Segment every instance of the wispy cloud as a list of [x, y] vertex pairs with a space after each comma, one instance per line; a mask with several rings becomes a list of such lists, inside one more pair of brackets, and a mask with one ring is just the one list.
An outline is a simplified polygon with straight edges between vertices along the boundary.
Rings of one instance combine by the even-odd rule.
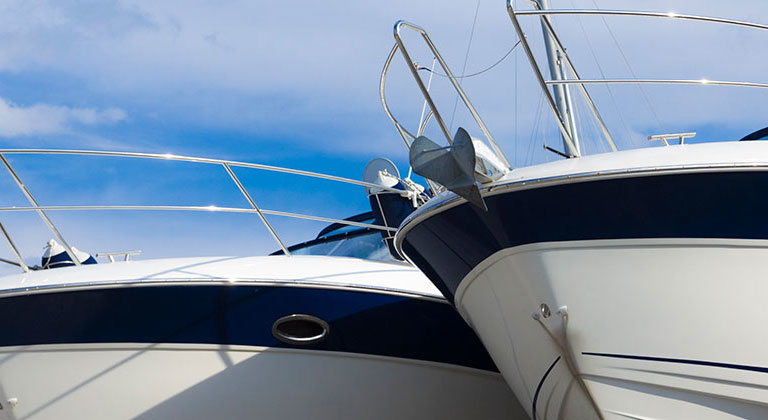
[[[426, 28], [456, 73], [467, 56], [466, 73], [480, 71], [506, 53], [517, 38], [501, 0], [482, 0], [469, 54], [467, 50], [476, 2], [458, 2], [454, 8], [435, 0], [351, 3], [301, 3], [233, 0], [224, 4], [207, 0], [105, 0], [96, 4], [68, 0], [0, 1], [0, 95], [21, 102], [114, 104], [130, 111], [134, 137], [141, 137], [151, 123], [164, 135], [174, 129], [228, 132], [251, 137], [269, 133], [295, 145], [366, 153], [401, 146], [395, 131], [383, 115], [378, 98], [378, 78], [384, 58], [394, 42], [391, 29], [395, 19], [406, 18]], [[759, 53], [765, 39], [759, 31], [721, 27], [694, 22], [676, 22], [618, 17], [606, 19], [611, 29], [598, 17], [559, 17], [553, 19], [581, 75], [586, 78], [667, 78], [762, 81], [763, 56]], [[746, 89], [675, 87], [611, 86], [617, 105], [603, 86], [589, 87], [600, 109], [607, 115], [618, 108], [630, 129], [648, 134], [671, 130], [689, 130], [708, 124], [749, 132], [764, 116], [759, 106], [744, 106], [754, 99]], [[490, 72], [464, 81], [463, 85], [500, 142], [510, 144], [515, 130], [527, 140], [536, 124], [538, 89], [525, 57], [519, 51]], [[766, 15], [766, 0], [741, 0], [737, 9], [727, 3], [696, 0], [646, 0], [641, 8], [744, 19]], [[395, 59], [386, 87], [391, 109], [413, 132], [423, 102], [400, 56]], [[552, 0], [554, 8], [609, 6], [616, 9], [640, 8], [632, 0]], [[451, 112], [456, 96], [446, 79], [437, 78], [431, 90], [443, 114]], [[544, 63], [541, 29], [531, 17], [524, 22], [540, 64]], [[405, 34], [413, 59], [421, 63], [431, 63], [432, 57], [413, 34]], [[454, 126], [475, 127], [460, 104]], [[607, 118], [612, 130], [624, 130], [618, 118]], [[3, 80], [18, 74], [20, 88]], [[511, 112], [519, 113], [519, 122], [512, 126]], [[38, 79], [54, 86], [40, 90]], [[520, 97], [518, 106], [513, 107], [513, 94]], [[518, 1], [519, 8], [528, 9], [527, 3]], [[654, 114], [665, 124], [660, 129]], [[365, 149], [358, 146], [365, 135]], [[228, 150], [232, 143], [218, 143]], [[119, 136], [126, 133], [98, 133]]]
[[44, 134], [57, 134], [67, 132], [76, 126], [89, 125], [112, 124], [126, 120], [127, 116], [125, 112], [118, 108], [95, 109], [91, 108], [75, 108], [46, 104], [37, 104], [25, 107], [0, 98], [0, 137], [11, 137]]
[[[476, 1], [307, 2], [178, 0], [108, 0], [86, 2], [73, 0], [0, 0], [0, 142], [4, 146], [110, 149], [211, 156], [269, 163], [358, 178], [367, 160], [380, 154], [392, 158], [405, 169], [408, 153], [380, 107], [378, 85], [382, 64], [393, 43], [392, 24], [401, 17], [425, 27], [456, 75], [467, 60], [466, 73], [476, 73], [500, 59], [518, 39], [501, 0], [482, 0], [476, 26], [473, 22]], [[690, 22], [615, 17], [604, 20], [596, 16], [559, 16], [552, 19], [583, 78], [667, 78], [765, 81], [764, 33]], [[765, 91], [739, 88], [615, 85], [610, 88], [594, 85], [590, 91], [621, 148], [652, 146], [645, 137], [664, 132], [699, 131], [699, 139], [732, 139], [764, 126]], [[236, 190], [223, 190], [215, 175], [152, 171], [133, 160], [119, 167], [114, 159], [81, 161], [81, 157], [59, 158], [55, 167], [33, 157], [16, 156], [19, 171], [41, 201], [47, 203], [244, 205]], [[74, 244], [89, 251], [143, 248], [145, 258], [167, 255], [232, 254], [275, 250], [268, 236], [255, 221], [250, 215], [220, 215], [224, 228], [207, 215], [137, 215], [136, 219], [92, 218], [91, 213], [60, 213], [53, 216]], [[462, 79], [464, 88], [514, 166], [556, 158], [541, 145], [559, 146], [560, 136], [521, 48], [483, 76]], [[261, 206], [343, 218], [368, 204], [364, 194], [354, 191], [327, 200], [324, 186], [268, 177], [262, 173], [239, 174]], [[552, 0], [552, 7], [666, 10], [744, 20], [768, 15], [767, 0], [741, 0], [737, 3], [694, 0]], [[392, 111], [407, 128], [414, 132], [424, 102], [401, 56], [394, 60], [387, 83], [387, 97]], [[51, 236], [34, 214], [2, 215], [26, 255], [40, 256], [40, 246]], [[447, 121], [478, 135], [478, 128], [460, 102], [454, 118], [455, 93], [446, 78], [436, 77], [430, 91]], [[583, 104], [577, 103], [586, 151], [599, 151], [600, 134]], [[539, 21], [531, 16], [522, 22], [540, 65], [547, 74]], [[315, 230], [276, 217], [276, 230], [290, 242], [308, 239]], [[8, 178], [0, 176], [0, 204], [24, 205], [24, 198]], [[406, 42], [414, 60], [427, 66], [433, 58], [416, 34], [406, 33]], [[443, 136], [432, 119], [426, 134], [439, 141]], [[0, 257], [13, 258], [8, 248], [0, 245]], [[202, 197], [187, 195], [193, 184]], [[518, 8], [529, 9], [527, 2], [516, 0]], [[94, 177], [97, 167], [108, 173]], [[225, 192], [235, 193], [230, 204]]]

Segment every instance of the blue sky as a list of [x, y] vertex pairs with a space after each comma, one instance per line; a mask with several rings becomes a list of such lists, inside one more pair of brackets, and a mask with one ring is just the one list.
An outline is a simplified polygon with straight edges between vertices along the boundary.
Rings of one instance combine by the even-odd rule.
[[[518, 40], [500, 0], [351, 2], [183, 1], [1, 1], [0, 6], [0, 148], [75, 148], [170, 153], [266, 163], [359, 178], [367, 161], [381, 155], [392, 159], [407, 172], [407, 151], [378, 104], [378, 79], [383, 62], [393, 43], [392, 24], [401, 17], [425, 27], [456, 73], [474, 72], [496, 61]], [[583, 77], [698, 78], [764, 81], [766, 33], [696, 23], [617, 19], [563, 18], [554, 19]], [[169, 204], [246, 206], [221, 168], [116, 159], [14, 157], [10, 159], [41, 204]], [[645, 136], [661, 132], [698, 131], [697, 141], [732, 140], [768, 124], [764, 114], [766, 91], [729, 88], [625, 86], [591, 89], [621, 148], [646, 147]], [[89, 252], [142, 249], [145, 258], [180, 255], [248, 255], [266, 253], [276, 248], [252, 215], [98, 212], [50, 214], [72, 244]], [[514, 166], [557, 159], [542, 150], [542, 143], [560, 145], [550, 114], [539, 108], [539, 95], [521, 50], [484, 75], [463, 81], [465, 87]], [[361, 188], [253, 171], [238, 171], [260, 206], [340, 218], [366, 210], [367, 201]], [[694, 0], [666, 1], [551, 0], [553, 8], [587, 8], [663, 10], [759, 21], [768, 14], [768, 4], [761, 0], [731, 2]], [[387, 91], [394, 112], [412, 129], [418, 120], [422, 102], [399, 56], [394, 63]], [[0, 214], [30, 263], [38, 260], [49, 234], [34, 214]], [[273, 218], [279, 233], [290, 243], [311, 238], [322, 224]], [[432, 90], [444, 114], [451, 115], [455, 98], [445, 81], [436, 76]], [[3, 205], [25, 205], [24, 199], [5, 175], [0, 178]], [[414, 36], [406, 38], [417, 62], [428, 66], [432, 59]], [[529, 17], [524, 26], [535, 49], [541, 53], [540, 27]], [[602, 151], [588, 120], [584, 120], [586, 150]], [[451, 127], [464, 126], [478, 133], [460, 106]], [[12, 256], [3, 244], [0, 257]], [[433, 125], [427, 134], [440, 139]], [[477, 10], [477, 24], [472, 34], [473, 19]]]

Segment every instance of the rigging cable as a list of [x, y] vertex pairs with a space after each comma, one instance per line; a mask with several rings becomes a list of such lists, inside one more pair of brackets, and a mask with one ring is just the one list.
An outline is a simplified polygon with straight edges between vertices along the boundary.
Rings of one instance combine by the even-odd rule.
[[[638, 79], [634, 71], [622, 49], [615, 35], [611, 29], [605, 17], [601, 15], [601, 18], [613, 40], [631, 74], [634, 79]], [[663, 133], [665, 130], [662, 123], [642, 85], [638, 84], [637, 85], [643, 97], [658, 125]], [[596, 0], [591, 0], [597, 10], [602, 10], [599, 6]]]
[[530, 141], [524, 162], [525, 166], [529, 166], [533, 162], [533, 158], [535, 154], [533, 150], [533, 146], [537, 140], [541, 118], [541, 113], [543, 108], [544, 98], [544, 93], [545, 92], [541, 91], [539, 97], [537, 109], [530, 137]]
[[[576, 16], [576, 19], [580, 27], [585, 39], [590, 52], [594, 60], [602, 79], [607, 79], [604, 71], [597, 57], [592, 44], [590, 41], [580, 16]], [[627, 133], [629, 139], [633, 139], [632, 133], [631, 133], [621, 112], [612, 90], [610, 84], [605, 84], [613, 105], [624, 128]], [[571, 0], [572, 7], [576, 9], [575, 3]]]
[[[578, 132], [583, 133], [584, 133], [584, 121], [583, 114], [578, 114], [575, 119], [575, 123], [577, 127]], [[588, 148], [586, 143], [588, 143], [586, 141], [582, 141], [582, 153], [584, 154], [588, 154]], [[594, 142], [600, 144], [603, 142]]]
[[[518, 103], [518, 54], [515, 50], [514, 73], [514, 159], [515, 165], [517, 165], [518, 149], [518, 116], [519, 112]], [[518, 45], [519, 43], [522, 41], [518, 41]]]
[[[468, 61], [468, 57], [470, 52], [474, 34], [476, 26], [477, 19], [479, 12], [480, 4], [480, 0], [478, 0], [477, 3], [472, 26], [471, 30], [468, 44], [462, 69], [462, 74], [465, 74], [466, 70], [466, 66]], [[451, 120], [449, 127], [449, 131], [452, 130], [452, 126], [453, 124], [459, 98], [458, 92], [457, 92], [452, 113]], [[462, 86], [463, 78], [459, 82], [459, 86]]]
[[[426, 69], [430, 72], [430, 76], [426, 88], [427, 92], [431, 91], [430, 90], [434, 72], [433, 72], [432, 68], [434, 68], [436, 61], [436, 57], [433, 57], [433, 61], [432, 63], [431, 68], [427, 68], [420, 67], [417, 69]], [[419, 122], [417, 127], [420, 129], [423, 123], [426, 111], [427, 104], [427, 100], [424, 99], [420, 117]]]
[[[418, 130], [421, 131], [421, 128], [424, 121], [427, 105], [427, 101], [428, 100], [424, 99], [420, 117], [418, 125]], [[429, 93], [431, 86], [433, 75], [432, 71], [430, 68], [430, 77], [429, 77], [426, 89]], [[413, 168], [409, 164], [409, 170], [406, 179], [410, 179], [411, 177]], [[434, 68], [436, 61], [436, 57], [433, 57], [432, 68]], [[421, 135], [423, 133], [417, 132], [417, 135]]]
[[[484, 69], [474, 73], [458, 76], [454, 76], [454, 78], [459, 79], [469, 78], [477, 76], [486, 72], [492, 69], [501, 63], [520, 45], [521, 41], [517, 41], [501, 58], [491, 65]], [[425, 70], [433, 74], [437, 75], [441, 77], [449, 77], [446, 75], [436, 71], [432, 68], [422, 67], [418, 67], [417, 70]]]

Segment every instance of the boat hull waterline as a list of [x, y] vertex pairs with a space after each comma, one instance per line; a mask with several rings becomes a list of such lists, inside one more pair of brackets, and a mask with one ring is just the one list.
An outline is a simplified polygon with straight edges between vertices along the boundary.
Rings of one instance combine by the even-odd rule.
[[[467, 204], [434, 205], [404, 223], [397, 241], [406, 255], [428, 275], [475, 329], [528, 414], [537, 419], [574, 418], [763, 418], [768, 416], [768, 362], [758, 350], [767, 344], [759, 331], [768, 319], [762, 298], [768, 293], [765, 279], [768, 275], [768, 227], [760, 210], [767, 207], [768, 170], [757, 167], [736, 169], [695, 169], [653, 173], [641, 171], [528, 184], [486, 192], [487, 214]], [[573, 203], [564, 216], [557, 203]]]

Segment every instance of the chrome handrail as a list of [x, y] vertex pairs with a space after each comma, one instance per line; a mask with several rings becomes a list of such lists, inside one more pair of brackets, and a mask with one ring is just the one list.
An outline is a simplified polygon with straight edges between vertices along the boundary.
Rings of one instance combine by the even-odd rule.
[[[677, 79], [581, 79], [574, 67], [564, 47], [560, 41], [551, 24], [545, 17], [556, 15], [582, 15], [647, 17], [699, 21], [745, 27], [762, 30], [768, 30], [768, 25], [731, 19], [666, 12], [618, 10], [599, 10], [579, 9], [565, 10], [550, 9], [544, 10], [540, 9], [523, 11], [515, 11], [511, 0], [507, 0], [507, 8], [508, 14], [522, 43], [539, 84], [554, 114], [561, 132], [570, 148], [570, 137], [547, 86], [561, 86], [576, 85], [585, 97], [586, 101], [611, 147], [615, 151], [615, 146], [608, 130], [584, 85], [589, 84], [680, 84], [726, 86], [761, 88], [768, 88], [768, 83], [733, 81], [712, 81], [704, 79], [695, 80]], [[547, 32], [552, 38], [565, 60], [564, 61], [576, 79], [570, 80], [545, 80], [532, 52], [518, 20], [517, 16], [540, 16]]]
[[363, 181], [356, 180], [343, 177], [296, 169], [267, 165], [228, 160], [195, 157], [169, 154], [127, 152], [85, 150], [63, 149], [0, 149], [0, 155], [17, 154], [40, 154], [89, 155], [154, 159], [215, 164], [222, 164], [226, 163], [230, 166], [265, 170], [275, 172], [286, 173], [311, 177], [374, 188], [399, 193], [403, 190], [383, 186]]
[[559, 129], [563, 138], [569, 149], [570, 155], [574, 157], [580, 156], [579, 151], [573, 139], [561, 114], [558, 109], [552, 94], [549, 90], [543, 75], [534, 57], [533, 53], [526, 36], [517, 18], [517, 14], [513, 7], [512, 0], [507, 0], [507, 10], [511, 20], [520, 40], [538, 83], [554, 116]]
[[520, 11], [515, 13], [518, 15], [598, 15], [609, 16], [626, 16], [647, 17], [666, 18], [684, 20], [704, 21], [705, 22], [718, 23], [764, 30], [768, 30], [768, 25], [755, 23], [744, 21], [696, 15], [680, 14], [673, 12], [636, 11], [624, 10], [601, 10], [579, 9], [550, 9], [544, 10]]
[[399, 134], [405, 143], [407, 148], [410, 148], [410, 143], [418, 136], [415, 136], [402, 126], [392, 113], [388, 105], [385, 92], [386, 78], [389, 68], [399, 48], [399, 44], [396, 43], [391, 50], [382, 69], [379, 86], [379, 92], [380, 100], [386, 115], [395, 126]]
[[256, 203], [227, 163], [223, 163], [222, 165], [238, 188], [242, 194], [257, 213], [262, 222], [283, 251], [284, 255], [290, 255], [288, 249], [276, 233]]
[[[258, 214], [257, 210], [252, 208], [248, 208], [209, 206], [176, 206], [154, 205], [83, 205], [79, 206], [59, 205], [51, 205], [53, 206], [21, 207], [16, 206], [6, 207], [0, 207], [0, 212], [21, 212], [41, 210], [52, 211], [136, 211], [140, 210], [153, 211], [183, 211], [206, 212], [243, 213], [251, 213]], [[262, 214], [317, 221], [334, 224], [335, 223], [392, 232], [396, 232], [398, 228], [346, 220], [281, 211], [264, 209], [260, 209]]]
[[[23, 260], [23, 258], [18, 249], [12, 240], [9, 234], [1, 222], [0, 224], [0, 230], [3, 234], [11, 249], [18, 261], [18, 265], [22, 270], [23, 272], [27, 273], [31, 270], [29, 268]], [[13, 263], [3, 259], [2, 262]]]
[[[43, 210], [37, 210], [38, 214], [49, 229], [59, 241], [64, 248], [71, 261], [77, 266], [81, 265], [79, 259], [50, 219]], [[0, 153], [0, 160], [8, 171], [14, 181], [32, 206], [38, 207], [39, 204], [25, 185], [3, 154]], [[13, 247], [10, 237], [8, 237], [8, 242]]]
[[[0, 149], [0, 161], [6, 168], [31, 205], [26, 207], [0, 207], [0, 212], [17, 211], [36, 211], [48, 227], [64, 247], [74, 264], [81, 265], [79, 260], [59, 231], [47, 215], [45, 211], [76, 210], [153, 210], [245, 213], [256, 213], [285, 255], [290, 256], [290, 252], [264, 215], [270, 215], [341, 224], [391, 232], [395, 232], [397, 228], [366, 223], [266, 209], [260, 208], [231, 168], [239, 167], [291, 174], [362, 186], [395, 193], [404, 193], [401, 190], [376, 184], [327, 174], [274, 166], [227, 160], [165, 154], [85, 150], [43, 149]], [[39, 155], [73, 155], [165, 160], [180, 162], [189, 162], [219, 165], [223, 167], [240, 192], [249, 204], [250, 208], [207, 206], [103, 206], [99, 205], [89, 206], [43, 206], [39, 204], [5, 157], [12, 154]], [[24, 272], [29, 272], [28, 268], [6, 229], [0, 224], [1, 230]]]
[[[618, 151], [612, 136], [597, 107], [588, 91], [583, 85], [577, 84], [577, 87], [582, 94], [590, 111], [597, 122], [602, 132], [605, 139], [612, 151]], [[544, 26], [564, 60], [563, 60], [568, 67], [568, 69], [576, 79], [581, 79], [567, 51], [553, 27], [549, 19], [542, 15], [541, 21], [544, 23]], [[537, 2], [532, 3], [538, 8], [540, 4]]]
[[546, 85], [567, 85], [574, 84], [578, 85], [589, 84], [633, 84], [637, 83], [642, 84], [683, 84], [702, 85], [725, 86], [745, 87], [764, 88], [768, 88], [768, 83], [731, 81], [719, 81], [704, 79], [695, 80], [693, 79], [685, 80], [687, 79], [576, 79], [572, 80], [545, 80]]
[[[427, 114], [417, 132], [415, 136], [404, 127], [400, 123], [394, 116], [391, 111], [387, 102], [385, 91], [387, 74], [392, 61], [400, 46], [396, 43], [393, 47], [388, 56], [382, 69], [379, 86], [379, 94], [381, 103], [386, 115], [394, 125], [405, 144], [408, 150], [412, 142], [417, 137], [422, 135], [427, 125], [433, 114], [431, 109]], [[425, 180], [433, 193], [440, 191], [439, 185], [428, 179]]]
[[[488, 143], [501, 161], [508, 167], [511, 166], [477, 111], [462, 88], [425, 30], [416, 25], [399, 19], [394, 26], [393, 32], [397, 45], [407, 64], [409, 69], [417, 84], [435, 119], [449, 144], [452, 142], [452, 137], [432, 98], [418, 73], [418, 71], [404, 44], [400, 33], [403, 28], [413, 31], [421, 35], [434, 57], [440, 65], [454, 88], [464, 104], [483, 133]], [[390, 53], [394, 53], [395, 49]]]
[[130, 261], [130, 255], [140, 255], [142, 251], [138, 250], [133, 251], [122, 251], [102, 253], [97, 253], [95, 256], [96, 258], [107, 257], [110, 263], [115, 263], [115, 256], [123, 256], [125, 261]]
[[382, 69], [379, 86], [379, 94], [381, 103], [386, 115], [395, 126], [398, 132], [405, 143], [407, 148], [409, 148], [412, 141], [417, 137], [422, 135], [429, 121], [433, 117], [433, 112], [430, 110], [426, 115], [415, 136], [402, 126], [392, 113], [387, 102], [385, 92], [386, 82], [386, 78], [389, 68], [394, 57], [399, 48], [399, 44], [396, 43], [393, 47], [388, 56]]

